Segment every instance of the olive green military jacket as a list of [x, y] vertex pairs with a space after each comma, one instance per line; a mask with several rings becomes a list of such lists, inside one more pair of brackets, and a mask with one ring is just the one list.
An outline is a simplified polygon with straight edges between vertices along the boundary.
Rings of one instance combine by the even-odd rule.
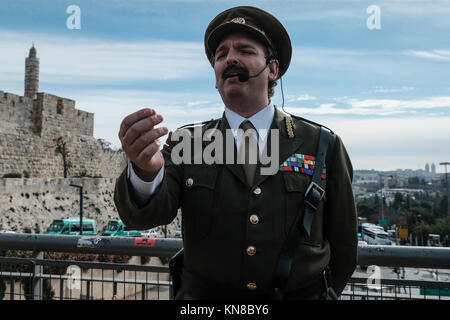
[[[114, 198], [121, 219], [129, 228], [146, 229], [170, 223], [176, 216], [177, 209], [181, 207], [184, 250], [184, 266], [193, 273], [213, 282], [235, 287], [240, 290], [248, 290], [250, 282], [252, 291], [259, 293], [269, 290], [279, 253], [296, 216], [304, 214], [304, 195], [312, 177], [304, 173], [279, 170], [273, 175], [263, 175], [257, 170], [253, 186], [248, 186], [242, 166], [238, 164], [187, 164], [175, 165], [171, 159], [171, 150], [176, 144], [170, 134], [162, 151], [165, 159], [164, 177], [158, 188], [145, 206], [139, 207], [133, 199], [133, 195], [125, 170], [117, 180]], [[326, 179], [322, 180], [322, 186], [327, 192], [315, 214], [309, 238], [304, 231], [294, 258], [291, 272], [287, 283], [286, 292], [304, 287], [318, 278], [327, 265], [331, 267], [334, 289], [339, 296], [356, 267], [357, 253], [357, 234], [356, 213], [352, 189], [352, 166], [342, 141], [337, 135], [331, 134], [326, 159]], [[279, 129], [279, 160], [281, 166], [293, 154], [316, 155], [320, 131], [320, 127], [295, 117], [288, 117], [276, 108], [271, 129]], [[220, 130], [224, 135], [229, 126], [224, 115], [223, 118], [204, 123], [203, 131], [213, 128]]]

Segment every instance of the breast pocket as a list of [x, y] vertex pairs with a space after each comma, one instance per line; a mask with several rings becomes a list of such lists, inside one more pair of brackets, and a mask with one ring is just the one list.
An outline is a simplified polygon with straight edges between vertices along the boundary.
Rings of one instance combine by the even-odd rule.
[[217, 167], [212, 165], [194, 165], [185, 167], [184, 180], [184, 186], [182, 210], [183, 215], [182, 220], [186, 235], [190, 238], [202, 238], [208, 235], [211, 229], [213, 217], [213, 212], [215, 197], [215, 192], [218, 173]]
[[[323, 241], [323, 199], [321, 202], [318, 209], [314, 214], [313, 222], [311, 228], [311, 233], [309, 238], [303, 228], [303, 220], [305, 208], [304, 203], [304, 199], [306, 191], [311, 181], [311, 176], [294, 172], [284, 172], [285, 187], [287, 192], [286, 197], [286, 208], [285, 231], [287, 236], [297, 216], [300, 215], [300, 219], [301, 241], [306, 244], [316, 246], [320, 246]], [[322, 187], [325, 188], [325, 181], [322, 181]]]

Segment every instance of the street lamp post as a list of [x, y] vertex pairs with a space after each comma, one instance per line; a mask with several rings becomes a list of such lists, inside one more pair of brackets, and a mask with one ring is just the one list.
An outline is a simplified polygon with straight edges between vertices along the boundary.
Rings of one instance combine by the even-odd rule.
[[[380, 198], [381, 204], [380, 208], [381, 207], [380, 217], [379, 219], [384, 222], [385, 219], [384, 214], [384, 191], [384, 182], [381, 177], [385, 175], [382, 173], [378, 173], [379, 180], [380, 192], [381, 197]], [[392, 177], [392, 175], [388, 176], [391, 177]]]
[[[450, 217], [450, 199], [449, 188], [447, 172], [447, 165], [450, 165], [450, 162], [443, 162], [439, 164], [445, 166], [445, 176], [446, 184], [447, 202], [447, 217]], [[449, 227], [449, 232], [450, 230], [450, 225]], [[447, 245], [446, 243], [445, 245]]]
[[447, 197], [448, 209], [447, 213], [450, 217], [450, 201], [449, 188], [447, 172], [447, 165], [450, 165], [450, 162], [443, 162], [439, 164], [445, 166], [445, 171], [446, 189]]
[[83, 186], [72, 184], [70, 184], [70, 186], [75, 187], [79, 189], [80, 201], [80, 235], [84, 234], [83, 233], [83, 229], [82, 227], [83, 225]]

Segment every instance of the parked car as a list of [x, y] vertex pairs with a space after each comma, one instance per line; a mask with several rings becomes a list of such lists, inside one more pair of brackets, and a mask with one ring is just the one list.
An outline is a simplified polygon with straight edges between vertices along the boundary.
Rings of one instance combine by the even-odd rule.
[[182, 238], [182, 233], [181, 228], [178, 228], [175, 233], [175, 238]]
[[142, 235], [141, 231], [136, 230], [128, 229], [121, 220], [110, 220], [103, 230], [102, 231], [102, 236], [125, 236], [138, 237]]
[[[55, 219], [46, 231], [45, 234], [52, 234], [75, 235], [80, 235], [80, 218], [78, 217], [77, 218], [61, 219]], [[82, 224], [83, 235], [96, 235], [97, 231], [97, 227], [95, 219], [89, 219], [85, 218]]]
[[152, 229], [150, 229], [146, 230], [140, 231], [142, 237], [147, 237], [154, 238], [158, 237], [158, 232], [156, 230]]
[[358, 240], [358, 246], [363, 246], [361, 247], [368, 246], [368, 243], [367, 242], [362, 240]]

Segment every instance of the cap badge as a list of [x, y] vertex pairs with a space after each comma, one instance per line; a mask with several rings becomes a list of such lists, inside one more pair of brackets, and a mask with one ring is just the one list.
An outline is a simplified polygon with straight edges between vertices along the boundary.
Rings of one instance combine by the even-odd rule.
[[244, 24], [246, 23], [245, 19], [242, 17], [237, 17], [235, 18], [234, 18], [230, 21], [234, 23]]

